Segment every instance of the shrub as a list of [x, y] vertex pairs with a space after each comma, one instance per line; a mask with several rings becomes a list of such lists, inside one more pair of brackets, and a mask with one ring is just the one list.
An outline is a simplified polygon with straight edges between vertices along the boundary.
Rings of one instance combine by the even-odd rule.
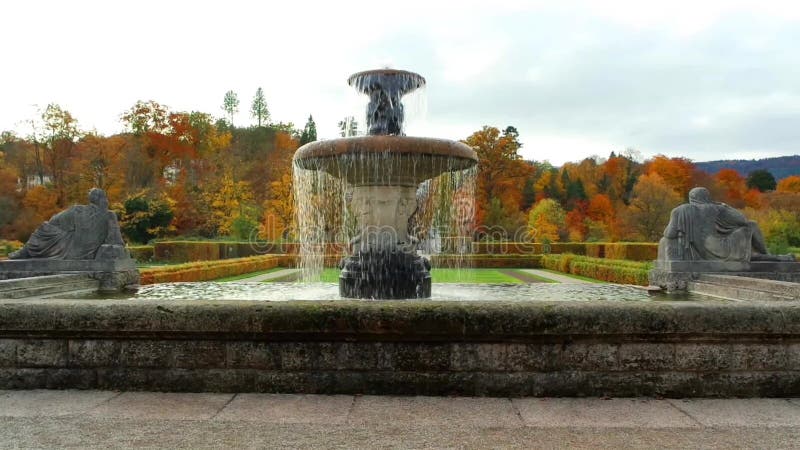
[[605, 258], [616, 260], [645, 261], [651, 261], [657, 259], [658, 248], [658, 244], [654, 243], [607, 243], [605, 246]]
[[154, 246], [127, 246], [128, 249], [132, 258], [139, 262], [149, 262], [153, 261], [154, 255]]
[[160, 200], [147, 198], [143, 193], [126, 199], [123, 204], [123, 209], [120, 220], [120, 227], [122, 232], [128, 240], [137, 243], [145, 243], [168, 232], [174, 216], [173, 212], [167, 203]]
[[615, 260], [567, 254], [559, 255], [543, 255], [540, 262], [544, 268], [610, 282], [625, 284], [648, 285], [648, 272], [652, 267], [652, 263], [621, 260]]
[[22, 242], [15, 240], [4, 240], [0, 239], [0, 256], [6, 256], [11, 253], [20, 249], [24, 245]]
[[242, 258], [220, 261], [208, 261], [140, 269], [141, 285], [170, 282], [185, 282], [206, 281], [270, 269], [279, 266], [280, 258], [272, 255], [267, 255], [247, 258]]

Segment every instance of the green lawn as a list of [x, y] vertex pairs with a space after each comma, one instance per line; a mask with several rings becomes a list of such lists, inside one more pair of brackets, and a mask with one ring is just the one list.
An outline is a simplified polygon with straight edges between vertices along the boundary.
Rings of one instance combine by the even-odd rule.
[[[495, 269], [451, 269], [435, 268], [431, 270], [432, 282], [437, 283], [521, 283], [522, 281], [516, 278], [506, 275]], [[333, 268], [325, 268], [321, 276], [321, 282], [338, 282], [340, 270]]]

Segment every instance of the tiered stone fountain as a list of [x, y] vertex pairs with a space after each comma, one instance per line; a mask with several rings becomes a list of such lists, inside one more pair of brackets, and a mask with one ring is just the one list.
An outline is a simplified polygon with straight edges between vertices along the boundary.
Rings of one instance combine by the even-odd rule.
[[472, 149], [461, 143], [449, 140], [404, 136], [404, 115], [403, 96], [425, 85], [425, 79], [417, 74], [405, 71], [384, 69], [356, 73], [347, 80], [349, 84], [370, 97], [366, 116], [368, 135], [315, 142], [304, 145], [295, 153], [294, 164], [300, 169], [323, 171], [348, 183], [352, 190], [351, 206], [357, 221], [357, 233], [350, 243], [350, 256], [342, 260], [339, 287], [341, 297], [386, 299], [425, 298], [431, 295], [430, 263], [416, 252], [416, 241], [409, 233], [409, 222], [417, 207], [416, 193], [420, 183], [445, 173], [468, 169], [477, 163], [477, 156]]

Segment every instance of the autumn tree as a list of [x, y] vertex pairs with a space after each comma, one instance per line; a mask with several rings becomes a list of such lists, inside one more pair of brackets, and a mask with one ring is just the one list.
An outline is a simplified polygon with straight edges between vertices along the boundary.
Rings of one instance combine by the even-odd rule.
[[521, 157], [517, 152], [521, 146], [518, 140], [518, 135], [513, 127], [509, 127], [501, 134], [500, 130], [494, 127], [485, 126], [483, 129], [474, 133], [465, 140], [466, 144], [473, 148], [478, 156], [477, 197], [476, 220], [478, 225], [483, 225], [487, 209], [492, 198], [498, 198], [506, 211], [519, 211], [522, 203], [522, 189], [525, 179], [532, 173], [532, 168]]
[[299, 140], [299, 145], [303, 145], [307, 143], [317, 141], [317, 134], [316, 125], [311, 114], [309, 117], [305, 125]]
[[631, 228], [635, 230], [639, 238], [649, 242], [658, 242], [669, 220], [671, 210], [682, 202], [682, 198], [669, 186], [663, 180], [656, 172], [640, 176], [633, 190], [633, 196], [627, 214], [627, 219]]
[[279, 179], [270, 183], [269, 188], [269, 196], [264, 206], [264, 215], [261, 228], [261, 236], [269, 240], [279, 240], [288, 238], [291, 231], [294, 227], [295, 214], [294, 203], [293, 182], [291, 174], [286, 173]]
[[[0, 151], [0, 239], [10, 235], [11, 231], [9, 228], [19, 213], [19, 206], [20, 196], [17, 190], [17, 184], [18, 174], [16, 170], [6, 163], [4, 152]], [[2, 145], [4, 146], [9, 142], [4, 138]]]
[[559, 241], [564, 231], [565, 221], [566, 214], [560, 204], [555, 199], [543, 199], [538, 202], [529, 213], [528, 224], [532, 234], [537, 241], [546, 243]]
[[235, 229], [234, 225], [241, 226], [237, 221], [247, 220], [254, 228], [258, 220], [253, 217], [255, 213], [253, 206], [253, 195], [250, 183], [243, 181], [235, 181], [230, 172], [224, 174], [215, 190], [209, 193], [212, 217], [217, 229], [218, 235], [230, 236]]
[[270, 116], [263, 90], [260, 86], [254, 96], [251, 105], [251, 116], [256, 119], [258, 128], [269, 121]]
[[792, 175], [781, 180], [777, 183], [776, 188], [776, 192], [787, 193], [793, 193], [797, 194], [800, 193], [800, 176], [796, 175]]
[[748, 174], [746, 181], [747, 187], [750, 189], [756, 189], [761, 192], [776, 190], [777, 183], [773, 175], [768, 170], [760, 169], [759, 170], [755, 170]]
[[747, 189], [745, 180], [736, 170], [727, 168], [721, 170], [714, 175], [714, 179], [717, 185], [721, 188], [724, 193], [722, 200], [730, 204], [735, 207], [740, 208], [745, 206], [744, 199], [744, 195]]
[[121, 231], [129, 241], [137, 243], [146, 243], [154, 238], [164, 236], [171, 231], [171, 223], [173, 219], [173, 213], [168, 203], [160, 199], [148, 197], [143, 191], [125, 199], [120, 219], [120, 227]]
[[77, 120], [66, 110], [56, 104], [49, 104], [41, 115], [44, 133], [45, 167], [52, 179], [52, 184], [58, 196], [58, 204], [62, 207], [66, 206], [67, 200], [67, 187], [69, 180], [72, 158], [76, 143], [81, 134], [77, 124]]
[[228, 116], [230, 125], [233, 126], [234, 115], [239, 112], [239, 103], [238, 95], [232, 90], [228, 90], [224, 96], [222, 108]]
[[671, 188], [682, 198], [687, 198], [688, 192], [693, 186], [693, 174], [695, 167], [690, 160], [683, 158], [669, 158], [662, 155], [658, 155], [645, 164], [644, 173], [649, 174], [655, 173], [662, 179], [665, 184]]

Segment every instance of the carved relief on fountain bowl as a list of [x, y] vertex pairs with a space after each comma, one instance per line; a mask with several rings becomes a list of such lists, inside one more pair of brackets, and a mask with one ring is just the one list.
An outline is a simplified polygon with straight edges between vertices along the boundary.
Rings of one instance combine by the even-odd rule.
[[387, 135], [355, 137], [312, 142], [301, 147], [294, 156], [294, 165], [302, 169], [324, 171], [335, 177], [344, 179], [352, 185], [416, 186], [423, 181], [433, 178], [443, 173], [467, 169], [477, 164], [478, 159], [476, 154], [471, 148], [460, 142], [442, 139]]

